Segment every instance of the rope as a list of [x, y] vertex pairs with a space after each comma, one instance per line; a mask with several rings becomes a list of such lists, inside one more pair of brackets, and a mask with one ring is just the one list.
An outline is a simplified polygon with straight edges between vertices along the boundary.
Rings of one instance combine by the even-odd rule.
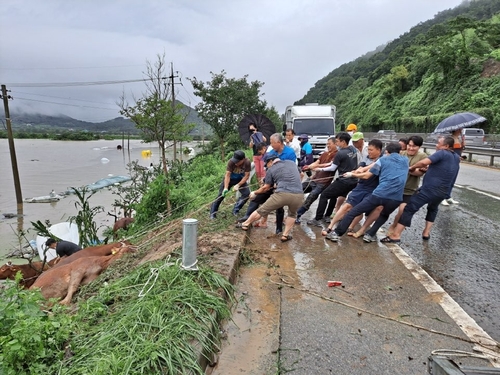
[[[288, 287], [330, 302], [336, 303], [349, 308], [366, 313], [370, 315], [401, 324], [443, 336], [452, 338], [469, 343], [477, 345], [490, 351], [500, 348], [498, 341], [495, 345], [486, 345], [480, 342], [444, 332], [438, 331], [422, 326], [400, 320], [377, 313], [352, 305], [335, 299], [330, 297], [327, 297], [318, 293], [307, 290], [302, 288], [298, 288], [285, 282], [276, 282], [271, 279], [270, 281], [275, 284], [283, 287], [284, 286]], [[485, 356], [495, 362], [497, 362], [500, 357], [495, 351], [495, 355]]]
[[[169, 262], [169, 261], [171, 257], [169, 254], [168, 256], [165, 260], [165, 262], [161, 267], [157, 268], [150, 268], [151, 273], [149, 277], [141, 290], [138, 295], [139, 299], [145, 296], [154, 286], [156, 282], [159, 275], [159, 271], [164, 268], [167, 267], [177, 264], [177, 260], [176, 262]], [[148, 285], [150, 282], [153, 277], [154, 279], [148, 289], [145, 292], [144, 290]]]

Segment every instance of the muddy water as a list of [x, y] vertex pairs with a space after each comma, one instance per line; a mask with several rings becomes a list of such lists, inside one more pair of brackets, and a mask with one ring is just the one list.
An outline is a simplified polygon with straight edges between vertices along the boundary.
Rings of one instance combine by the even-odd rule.
[[277, 352], [279, 348], [279, 302], [280, 297], [278, 287], [269, 283], [262, 284], [257, 280], [269, 279], [271, 274], [266, 264], [258, 264], [242, 268], [238, 277], [236, 298], [237, 302], [232, 311], [232, 321], [226, 322], [224, 335], [226, 338], [223, 343], [217, 365], [208, 373], [214, 375], [260, 374], [269, 374], [276, 373], [277, 365]]
[[[155, 165], [160, 160], [156, 145], [143, 143], [137, 139], [124, 144], [124, 151], [118, 151], [117, 146], [122, 144], [121, 140], [105, 141], [60, 141], [15, 139], [15, 146], [23, 198], [48, 195], [52, 190], [59, 192], [64, 191], [71, 187], [78, 187], [92, 183], [112, 175], [128, 175], [127, 164], [131, 161], [137, 160], [141, 166], [149, 166], [152, 161]], [[17, 207], [9, 147], [6, 139], [0, 139], [0, 177], [0, 258], [19, 246], [16, 234], [19, 229], [26, 230], [32, 228], [31, 221], [48, 220], [53, 224], [64, 221], [77, 214], [75, 196], [69, 196], [55, 203], [23, 203], [23, 217], [8, 219], [1, 214], [8, 213], [17, 213]], [[95, 194], [90, 201], [91, 206], [103, 205], [105, 209], [104, 213], [96, 216], [97, 225], [109, 226], [114, 222], [114, 218], [106, 214], [114, 211], [111, 205], [116, 196], [105, 188]], [[26, 236], [28, 240], [36, 238], [35, 230], [30, 230]], [[150, 150], [153, 156], [142, 156], [142, 150]]]

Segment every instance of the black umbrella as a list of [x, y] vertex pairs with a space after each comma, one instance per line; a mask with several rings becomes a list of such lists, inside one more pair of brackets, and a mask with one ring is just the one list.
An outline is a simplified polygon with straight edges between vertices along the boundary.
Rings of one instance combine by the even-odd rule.
[[487, 119], [475, 113], [469, 112], [463, 112], [461, 113], [457, 113], [453, 115], [448, 117], [439, 123], [433, 133], [438, 133], [451, 132], [455, 130], [460, 129], [467, 127], [470, 127], [483, 122]]
[[275, 125], [265, 116], [261, 114], [251, 114], [245, 116], [238, 125], [238, 130], [241, 138], [243, 142], [247, 145], [249, 144], [251, 134], [248, 128], [249, 124], [254, 123], [258, 131], [262, 133], [266, 137], [268, 145], [270, 140], [270, 136], [276, 132]]

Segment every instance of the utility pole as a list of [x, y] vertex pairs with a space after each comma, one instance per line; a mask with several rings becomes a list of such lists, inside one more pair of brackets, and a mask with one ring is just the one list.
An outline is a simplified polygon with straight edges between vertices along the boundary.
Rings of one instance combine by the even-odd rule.
[[[171, 73], [169, 77], [171, 81], [171, 102], [172, 108], [174, 112], [172, 113], [175, 113], [175, 105], [176, 107], [175, 100], [174, 80], [174, 78], [177, 76], [174, 76], [173, 71], [173, 61], [171, 64]], [[177, 147], [175, 138], [174, 137], [173, 145], [174, 161], [178, 160], [177, 159]]]
[[18, 214], [22, 215], [22, 206], [23, 202], [22, 198], [22, 194], [19, 175], [16, 155], [11, 123], [9, 108], [8, 103], [8, 99], [13, 99], [7, 92], [6, 85], [1, 84], [1, 89], [2, 93], [1, 96], [3, 101], [5, 113], [9, 145], [13, 175], [16, 195], [16, 199], [18, 207]]

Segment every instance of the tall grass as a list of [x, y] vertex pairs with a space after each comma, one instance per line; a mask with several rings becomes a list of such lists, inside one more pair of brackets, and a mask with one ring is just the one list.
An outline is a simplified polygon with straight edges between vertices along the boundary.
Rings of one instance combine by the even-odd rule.
[[[101, 290], [99, 294], [82, 303], [78, 315], [81, 325], [70, 345], [74, 356], [63, 363], [60, 374], [175, 374], [187, 373], [203, 374], [203, 370], [198, 363], [194, 343], [201, 343], [205, 352], [210, 353], [217, 349], [213, 336], [221, 319], [228, 318], [230, 314], [227, 304], [221, 295], [221, 291], [231, 295], [232, 287], [223, 277], [206, 268], [194, 273], [182, 270], [177, 265], [167, 266], [160, 261], [136, 269], [126, 277]], [[150, 290], [142, 297], [138, 297], [140, 290]], [[150, 277], [151, 272], [157, 272], [157, 277]], [[144, 284], [149, 278], [150, 284]]]

